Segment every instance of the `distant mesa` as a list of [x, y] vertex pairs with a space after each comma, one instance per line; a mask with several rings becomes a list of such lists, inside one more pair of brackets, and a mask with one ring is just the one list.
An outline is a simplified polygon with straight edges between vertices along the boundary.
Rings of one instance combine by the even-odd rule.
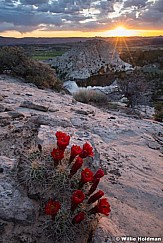
[[71, 37], [63, 38], [65, 37], [52, 38], [54, 37], [50, 38], [38, 37], [39, 38], [31, 37], [20, 38], [8, 37], [4, 37], [0, 36], [0, 46], [7, 45], [13, 45], [11, 46], [18, 45], [47, 45], [61, 44], [70, 43], [86, 41], [87, 40], [92, 38], [78, 37]]
[[61, 74], [65, 81], [66, 80], [86, 79], [95, 74], [100, 74], [108, 72], [106, 71], [125, 70], [132, 69], [132, 65], [126, 63], [120, 59], [119, 55], [112, 44], [103, 40], [96, 39], [92, 40], [89, 40], [83, 43], [80, 43], [67, 52], [62, 55], [51, 60], [51, 64], [56, 70], [58, 74]]

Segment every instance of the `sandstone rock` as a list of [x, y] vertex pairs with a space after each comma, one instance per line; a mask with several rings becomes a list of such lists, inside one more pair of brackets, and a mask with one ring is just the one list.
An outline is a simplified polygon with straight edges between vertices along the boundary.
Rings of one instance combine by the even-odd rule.
[[25, 101], [21, 103], [20, 106], [20, 107], [24, 107], [25, 108], [37, 110], [41, 111], [46, 112], [48, 111], [48, 107], [41, 105], [33, 103], [30, 101]]
[[66, 119], [61, 118], [40, 115], [34, 115], [36, 116], [32, 116], [29, 120], [31, 122], [38, 125], [48, 125], [53, 126], [55, 127], [61, 125], [59, 126], [66, 127], [70, 127], [72, 126], [71, 122], [68, 119], [64, 118]]
[[[121, 241], [120, 237], [122, 233], [119, 230], [115, 224], [111, 222], [111, 221], [108, 217], [104, 217], [100, 219], [97, 227], [93, 235], [93, 237], [92, 242], [95, 243], [104, 243], [104, 242], [108, 243], [112, 243], [121, 242]], [[115, 236], [116, 234], [117, 238]]]
[[13, 118], [20, 118], [26, 116], [24, 114], [16, 111], [11, 111], [7, 113]]
[[83, 127], [81, 128], [86, 130], [91, 128], [89, 127], [91, 126], [87, 121], [87, 117], [81, 117], [73, 116], [75, 117], [71, 118], [71, 124], [72, 122], [73, 126], [78, 127]]
[[73, 97], [72, 100], [72, 104], [74, 104], [72, 105], [77, 104], [77, 102]]
[[63, 85], [64, 89], [68, 91], [70, 95], [71, 94], [76, 92], [80, 89], [79, 88], [75, 81], [72, 81], [70, 80], [63, 83]]
[[5, 110], [5, 109], [4, 105], [0, 104], [0, 112], [4, 112]]
[[163, 155], [163, 147], [160, 147], [160, 151]]
[[110, 243], [113, 241], [110, 241], [111, 237], [107, 236], [102, 230], [99, 226], [95, 231], [93, 237], [93, 243], [100, 243], [107, 242], [105, 243]]
[[107, 118], [109, 119], [116, 119], [116, 117], [112, 116], [110, 117]]
[[35, 211], [33, 202], [18, 189], [17, 186], [14, 181], [11, 174], [12, 174], [14, 166], [16, 162], [15, 160], [2, 156], [0, 156], [0, 166], [3, 170], [3, 171], [0, 175], [0, 218], [6, 221], [12, 222], [12, 221], [25, 225], [29, 225], [34, 221], [35, 217]]
[[9, 114], [6, 112], [2, 112], [4, 113], [0, 113], [0, 120], [9, 119], [11, 118]]
[[90, 112], [89, 111], [81, 110], [75, 110], [75, 113], [84, 115], [88, 115]]
[[4, 232], [5, 226], [8, 224], [2, 221], [0, 221], [0, 234], [1, 236]]
[[19, 92], [14, 92], [14, 95], [21, 95], [21, 93]]
[[160, 149], [160, 145], [156, 142], [149, 142], [148, 145], [149, 148], [156, 150]]
[[[37, 138], [38, 143], [42, 144], [43, 146], [46, 145], [51, 144], [49, 145], [53, 144], [53, 146], [56, 142], [56, 137], [55, 135], [56, 131], [64, 130], [65, 132], [67, 131], [59, 126], [54, 127], [52, 126], [45, 125], [41, 125], [38, 131], [38, 140]], [[73, 133], [74, 129], [70, 128], [69, 130], [68, 128], [68, 132], [69, 134]], [[77, 144], [77, 141], [76, 142]]]
[[71, 127], [66, 129], [66, 128], [64, 129], [60, 126], [59, 125], [55, 127], [51, 126], [43, 125], [41, 125], [38, 131], [38, 143], [41, 143], [43, 145], [53, 144], [53, 146], [56, 142], [56, 137], [55, 135], [56, 131], [61, 131], [61, 130], [71, 135], [72, 134], [76, 133], [76, 136], [72, 136], [71, 139], [71, 144], [78, 144], [82, 145], [84, 140], [87, 140], [89, 138], [89, 134], [86, 135], [86, 132], [85, 135], [81, 132], [78, 132], [75, 128]]
[[4, 97], [0, 95], [0, 101], [3, 101]]
[[7, 106], [6, 108], [5, 106], [5, 111], [14, 111], [16, 110], [12, 107], [11, 106]]
[[59, 109], [51, 107], [47, 110], [50, 112], [55, 112], [59, 111]]
[[93, 110], [83, 110], [82, 108], [80, 109], [71, 108], [70, 110], [73, 111], [78, 114], [84, 115], [88, 116], [86, 115], [93, 115], [94, 116], [95, 115], [95, 111]]
[[26, 93], [27, 96], [33, 96], [33, 94], [31, 93]]
[[0, 168], [4, 168], [3, 169], [6, 175], [13, 171], [14, 167], [14, 166], [16, 162], [14, 159], [10, 159], [4, 156], [0, 156]]
[[11, 124], [11, 121], [7, 119], [0, 119], [0, 126], [3, 127], [7, 126]]
[[122, 103], [128, 104], [126, 103], [128, 103], [128, 99], [126, 97], [122, 97], [120, 101]]
[[37, 88], [35, 89], [39, 88], [34, 84], [32, 83], [28, 83], [29, 86], [33, 88]]
[[0, 201], [0, 218], [6, 221], [8, 221], [12, 222], [12, 221], [26, 225], [29, 225], [34, 221], [35, 217], [34, 205], [32, 201], [31, 200], [20, 193], [20, 191], [15, 189], [15, 185], [10, 182], [2, 181], [1, 180]]
[[4, 169], [2, 168], [0, 168], [0, 173], [3, 173]]
[[51, 62], [51, 64], [55, 67], [57, 67], [59, 71], [66, 74], [65, 80], [82, 79], [88, 78], [89, 77], [93, 74], [97, 74], [102, 67], [103, 67], [104, 71], [107, 71], [111, 66], [116, 70], [121, 70], [122, 66], [124, 66], [126, 70], [127, 69], [133, 69], [131, 65], [121, 60], [117, 52], [115, 50], [114, 55], [114, 59], [112, 55], [114, 47], [109, 43], [103, 40], [99, 40], [95, 39], [94, 40], [90, 40], [85, 42], [86, 43], [81, 43], [77, 46], [74, 47], [69, 51], [63, 54], [62, 56], [54, 58]]

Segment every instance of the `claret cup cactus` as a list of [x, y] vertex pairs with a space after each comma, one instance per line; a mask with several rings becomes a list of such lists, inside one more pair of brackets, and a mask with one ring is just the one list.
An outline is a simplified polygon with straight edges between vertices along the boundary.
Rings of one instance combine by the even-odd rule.
[[[41, 216], [44, 217], [44, 226], [43, 228], [48, 237], [53, 239], [54, 242], [81, 242], [86, 242], [97, 225], [99, 217], [104, 216], [108, 216], [110, 212], [110, 205], [102, 190], [98, 190], [98, 186], [102, 177], [104, 176], [104, 171], [100, 168], [94, 173], [91, 169], [87, 167], [86, 158], [94, 156], [93, 148], [90, 143], [85, 142], [81, 148], [78, 144], [73, 144], [70, 149], [70, 137], [67, 133], [60, 131], [56, 131], [56, 146], [45, 151], [39, 144], [39, 151], [33, 152], [28, 155], [26, 159], [26, 162], [19, 172], [19, 177], [22, 181], [26, 181], [29, 196], [37, 193], [40, 202]], [[30, 178], [29, 173], [31, 176], [32, 172], [35, 176], [34, 178]], [[31, 165], [35, 163], [35, 167]], [[39, 177], [39, 173], [41, 173], [41, 177]]]

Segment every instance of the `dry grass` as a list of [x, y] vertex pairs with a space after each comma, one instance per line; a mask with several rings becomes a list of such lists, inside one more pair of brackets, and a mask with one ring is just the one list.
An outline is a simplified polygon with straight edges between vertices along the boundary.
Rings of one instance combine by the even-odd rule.
[[79, 91], [74, 94], [74, 99], [80, 102], [86, 103], [90, 103], [92, 102], [98, 104], [102, 104], [107, 102], [107, 96], [104, 94], [94, 90], [84, 89]]

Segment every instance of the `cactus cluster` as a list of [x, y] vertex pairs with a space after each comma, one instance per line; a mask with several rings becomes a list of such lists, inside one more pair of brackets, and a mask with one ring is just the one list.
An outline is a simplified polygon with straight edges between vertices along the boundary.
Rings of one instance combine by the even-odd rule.
[[55, 146], [44, 149], [40, 144], [37, 150], [31, 152], [27, 155], [23, 154], [20, 159], [19, 167], [17, 175], [20, 182], [24, 184], [26, 187], [29, 197], [35, 199], [39, 202], [40, 214], [44, 219], [43, 229], [46, 235], [55, 242], [80, 242], [86, 242], [90, 235], [97, 226], [98, 220], [103, 215], [108, 216], [110, 212], [110, 205], [108, 201], [104, 196], [104, 192], [97, 188], [101, 178], [104, 176], [104, 172], [100, 167], [94, 174], [86, 165], [84, 160], [88, 157], [93, 157], [94, 155], [92, 146], [87, 142], [83, 144], [83, 148], [77, 145], [72, 145], [71, 149], [67, 149], [70, 142], [70, 136], [63, 132], [57, 130], [56, 135], [57, 142]]

